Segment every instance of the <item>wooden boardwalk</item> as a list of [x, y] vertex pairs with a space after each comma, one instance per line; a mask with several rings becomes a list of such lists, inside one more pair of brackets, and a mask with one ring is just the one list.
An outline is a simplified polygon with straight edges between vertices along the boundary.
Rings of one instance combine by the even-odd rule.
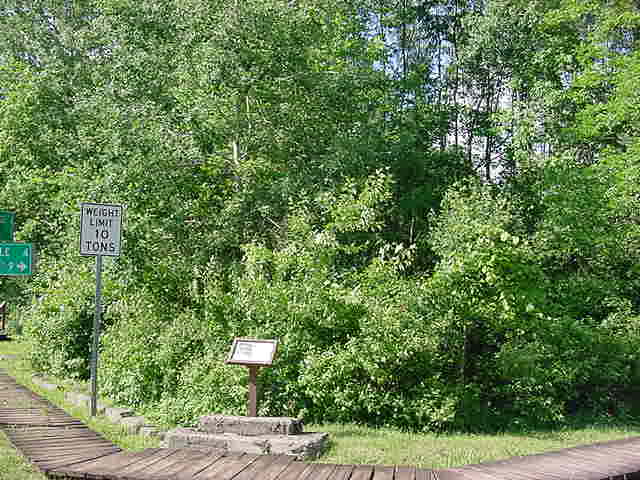
[[287, 456], [232, 454], [213, 449], [172, 449], [152, 448], [137, 452], [126, 452], [91, 430], [81, 422], [41, 397], [15, 382], [12, 378], [0, 371], [0, 427], [18, 450], [50, 478], [64, 479], [120, 480], [544, 480], [640, 480], [640, 441], [638, 437], [566, 449], [542, 454], [518, 457], [500, 461], [440, 470], [432, 470], [410, 467], [367, 465], [341, 465], [298, 462]]

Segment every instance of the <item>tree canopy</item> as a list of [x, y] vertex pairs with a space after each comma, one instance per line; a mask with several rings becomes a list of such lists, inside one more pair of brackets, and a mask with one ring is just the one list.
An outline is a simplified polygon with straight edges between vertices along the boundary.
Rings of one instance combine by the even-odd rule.
[[92, 263], [77, 252], [80, 202], [119, 203], [126, 207], [122, 256], [105, 262], [105, 332], [101, 347], [103, 390], [115, 400], [153, 412], [161, 420], [186, 424], [207, 412], [240, 413], [245, 407], [246, 371], [223, 363], [235, 335], [280, 339], [276, 365], [262, 371], [262, 414], [302, 416], [311, 421], [351, 421], [416, 429], [505, 428], [564, 422], [579, 415], [600, 417], [638, 415], [634, 399], [640, 374], [640, 284], [639, 173], [640, 9], [632, 0], [424, 0], [420, 1], [146, 0], [7, 0], [0, 14], [0, 207], [17, 213], [17, 240], [36, 243], [39, 255], [38, 273], [27, 281], [0, 277], [0, 293], [19, 307], [13, 313], [32, 345], [34, 366], [52, 374], [87, 378], [93, 296]]

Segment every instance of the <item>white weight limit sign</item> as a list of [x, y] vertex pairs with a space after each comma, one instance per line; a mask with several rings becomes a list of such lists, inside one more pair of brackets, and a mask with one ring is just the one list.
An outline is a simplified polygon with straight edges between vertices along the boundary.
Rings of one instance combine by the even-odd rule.
[[108, 204], [82, 203], [81, 208], [80, 251], [80, 255], [87, 256], [120, 256], [122, 215], [123, 210], [122, 205]]

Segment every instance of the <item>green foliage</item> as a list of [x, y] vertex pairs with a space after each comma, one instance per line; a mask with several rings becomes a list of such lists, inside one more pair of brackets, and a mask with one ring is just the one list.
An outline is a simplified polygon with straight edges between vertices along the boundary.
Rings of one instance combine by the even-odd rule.
[[24, 316], [24, 333], [30, 344], [30, 361], [36, 369], [62, 377], [67, 376], [79, 378], [87, 378], [89, 369], [90, 347], [94, 308], [91, 271], [81, 265], [76, 265], [73, 269], [69, 268], [60, 271], [54, 276], [49, 276], [46, 281], [48, 285], [46, 293], [35, 298], [29, 309]]
[[632, 412], [638, 361], [634, 348], [640, 305], [638, 131], [638, 11], [630, 2], [492, 0], [488, 2], [424, 2], [418, 6], [360, 2], [210, 1], [90, 0], [76, 3], [52, 0], [24, 9], [14, 2], [0, 8], [0, 37], [7, 47], [0, 68], [0, 206], [18, 214], [17, 240], [37, 243], [40, 271], [30, 280], [0, 279], [1, 295], [19, 306], [37, 369], [86, 379], [93, 304], [93, 272], [77, 253], [78, 203], [85, 201], [125, 204], [123, 256], [105, 263], [105, 319], [100, 377], [105, 391], [116, 401], [158, 411], [159, 420], [192, 424], [197, 415], [211, 411], [243, 413], [247, 378], [244, 368], [223, 364], [233, 337], [279, 338], [277, 364], [261, 371], [263, 414], [304, 416], [308, 420], [392, 424], [412, 429], [477, 428], [560, 422], [575, 414], [605, 415]]
[[[592, 415], [627, 412], [631, 407], [637, 355], [630, 346], [637, 340], [636, 315], [628, 296], [630, 287], [619, 281], [619, 277], [634, 261], [615, 247], [630, 228], [611, 221], [614, 214], [610, 207], [611, 170], [602, 168], [571, 167], [564, 163], [552, 163], [544, 167], [542, 178], [532, 187], [541, 194], [540, 198], [512, 196], [479, 184], [464, 184], [449, 193], [445, 200], [443, 215], [438, 218], [432, 239], [434, 251], [441, 257], [431, 281], [430, 309], [449, 319], [439, 337], [446, 340], [447, 354], [443, 357], [450, 381], [458, 383], [461, 406], [454, 422], [468, 428], [484, 423], [491, 425], [493, 416], [499, 413], [501, 421], [518, 425], [551, 424], [564, 421], [566, 415], [587, 412]], [[530, 210], [534, 207], [536, 221], [532, 221]], [[626, 332], [623, 336], [618, 334], [620, 327]]]

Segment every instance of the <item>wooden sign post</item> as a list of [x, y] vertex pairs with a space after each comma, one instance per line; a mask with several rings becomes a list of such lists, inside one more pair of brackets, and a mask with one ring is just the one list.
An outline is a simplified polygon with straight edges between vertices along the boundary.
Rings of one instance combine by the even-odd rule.
[[243, 365], [249, 368], [249, 392], [247, 415], [250, 417], [257, 417], [258, 395], [257, 377], [259, 368], [265, 366], [272, 366], [277, 347], [277, 340], [265, 340], [242, 338], [234, 339], [226, 364], [232, 364]]

